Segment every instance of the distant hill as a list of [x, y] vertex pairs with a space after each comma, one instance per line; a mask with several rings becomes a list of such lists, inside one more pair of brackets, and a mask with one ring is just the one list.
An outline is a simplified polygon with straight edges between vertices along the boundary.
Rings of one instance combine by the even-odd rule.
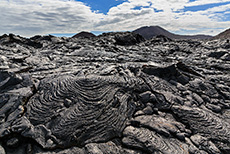
[[95, 37], [97, 36], [92, 33], [83, 31], [79, 33], [77, 33], [77, 34], [72, 37], [74, 38], [88, 38]]
[[144, 26], [146, 27], [142, 27], [135, 30], [133, 32], [141, 35], [146, 39], [150, 39], [155, 37], [159, 35], [162, 35], [167, 37], [171, 39], [209, 39], [213, 36], [205, 35], [178, 35], [170, 32], [159, 26]]
[[230, 39], [230, 29], [225, 30], [224, 32], [222, 32], [219, 34], [213, 37], [213, 39]]

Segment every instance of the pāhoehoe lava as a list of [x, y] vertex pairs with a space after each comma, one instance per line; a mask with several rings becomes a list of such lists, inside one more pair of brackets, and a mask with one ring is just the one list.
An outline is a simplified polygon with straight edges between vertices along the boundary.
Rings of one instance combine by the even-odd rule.
[[116, 154], [120, 153], [135, 154], [153, 153], [160, 154], [172, 154], [198, 153], [207, 154], [230, 153], [230, 71], [230, 55], [229, 40], [175, 40], [159, 37], [147, 40], [136, 34], [125, 32], [123, 33], [109, 33], [93, 37], [77, 37], [70, 38], [50, 36], [38, 36], [28, 39], [13, 34], [0, 36], [0, 153], [30, 153], [44, 153], [48, 154], [59, 153], [99, 154], [104, 153]]

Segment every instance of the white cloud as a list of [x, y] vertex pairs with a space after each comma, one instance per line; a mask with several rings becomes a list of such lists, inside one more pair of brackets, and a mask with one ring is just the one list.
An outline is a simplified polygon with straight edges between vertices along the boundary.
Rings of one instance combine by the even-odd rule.
[[[190, 30], [195, 33], [215, 34], [229, 27], [230, 23], [230, 19], [226, 20], [225, 14], [230, 11], [230, 4], [223, 4], [226, 2], [230, 2], [230, 0], [198, 0], [194, 2], [190, 2], [189, 0], [128, 0], [117, 6], [111, 8], [107, 14], [103, 14], [93, 11], [90, 7], [83, 3], [72, 0], [0, 0], [0, 34], [7, 33], [14, 33], [26, 36], [31, 36], [37, 34], [60, 33], [75, 33], [84, 30], [93, 31], [97, 30], [104, 31], [116, 31], [133, 30], [142, 26], [159, 25], [171, 31], [181, 32], [185, 29]], [[223, 3], [222, 5], [201, 11], [188, 11], [184, 12], [184, 7], [204, 5], [214, 3]]]
[[104, 15], [96, 13], [91, 11], [90, 7], [89, 7], [84, 4], [80, 2], [64, 0], [20, 0], [9, 1], [5, 0], [1, 0], [0, 5], [0, 11], [1, 9], [0, 16], [0, 33], [15, 33], [27, 36], [38, 34], [57, 33], [73, 32], [77, 32], [81, 30], [89, 30], [93, 29], [93, 24], [99, 21]]
[[[104, 21], [100, 22], [104, 24], [99, 24], [97, 28], [100, 30], [106, 29], [107, 30], [132, 30], [142, 26], [159, 25], [171, 31], [183, 32], [183, 30], [191, 30], [191, 33], [201, 33], [214, 35], [227, 28], [228, 28], [230, 21], [222, 21], [224, 13], [217, 13], [223, 11], [230, 11], [230, 4], [220, 6], [211, 8], [204, 11], [197, 11], [193, 12], [189, 11], [185, 12], [182, 10], [187, 6], [194, 6], [200, 4], [204, 5], [205, 4], [225, 2], [227, 1], [213, 0], [208, 1], [200, 0], [195, 3], [188, 0], [142, 0], [144, 1], [136, 0], [129, 0], [129, 1], [117, 6], [110, 9]], [[136, 11], [134, 8], [140, 6], [146, 6]], [[160, 11], [154, 11], [156, 10], [162, 10]]]

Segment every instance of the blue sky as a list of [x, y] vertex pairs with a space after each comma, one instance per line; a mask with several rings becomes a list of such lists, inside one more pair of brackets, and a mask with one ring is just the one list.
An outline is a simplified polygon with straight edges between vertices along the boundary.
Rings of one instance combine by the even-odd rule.
[[109, 11], [110, 8], [118, 5], [123, 3], [126, 0], [77, 0], [84, 3], [89, 6], [90, 6], [93, 11], [98, 11], [105, 14]]
[[215, 35], [224, 30], [230, 28], [230, 0], [19, 0], [0, 0], [0, 35], [7, 33], [13, 33], [28, 37], [36, 35], [54, 34], [60, 36], [70, 36], [81, 31], [91, 31], [97, 34], [109, 31], [131, 31], [143, 26], [159, 25], [168, 30], [180, 34], [206, 34]]

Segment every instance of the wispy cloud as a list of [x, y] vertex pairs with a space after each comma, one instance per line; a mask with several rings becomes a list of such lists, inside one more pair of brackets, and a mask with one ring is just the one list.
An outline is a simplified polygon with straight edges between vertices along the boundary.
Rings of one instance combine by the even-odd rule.
[[221, 3], [230, 2], [230, 0], [195, 0], [197, 1], [189, 2], [185, 5], [188, 6], [197, 6], [211, 4], [216, 4]]
[[[72, 0], [34, 0], [0, 0], [0, 27], [0, 34], [7, 33], [14, 33], [26, 36], [31, 36], [37, 34], [60, 33], [75, 33], [82, 30], [95, 31], [119, 31], [132, 30], [147, 25], [159, 25], [169, 30], [181, 33], [187, 32], [194, 33], [216, 34], [221, 31], [229, 27], [230, 23], [230, 19], [225, 17], [229, 15], [230, 9], [230, 0], [195, 0], [197, 1], [186, 0], [128, 0], [119, 5], [113, 7], [105, 14], [96, 12], [84, 3]], [[207, 5], [202, 10], [196, 9], [191, 10], [190, 7], [202, 6], [203, 5]], [[210, 4], [216, 4], [214, 5], [208, 5]]]

